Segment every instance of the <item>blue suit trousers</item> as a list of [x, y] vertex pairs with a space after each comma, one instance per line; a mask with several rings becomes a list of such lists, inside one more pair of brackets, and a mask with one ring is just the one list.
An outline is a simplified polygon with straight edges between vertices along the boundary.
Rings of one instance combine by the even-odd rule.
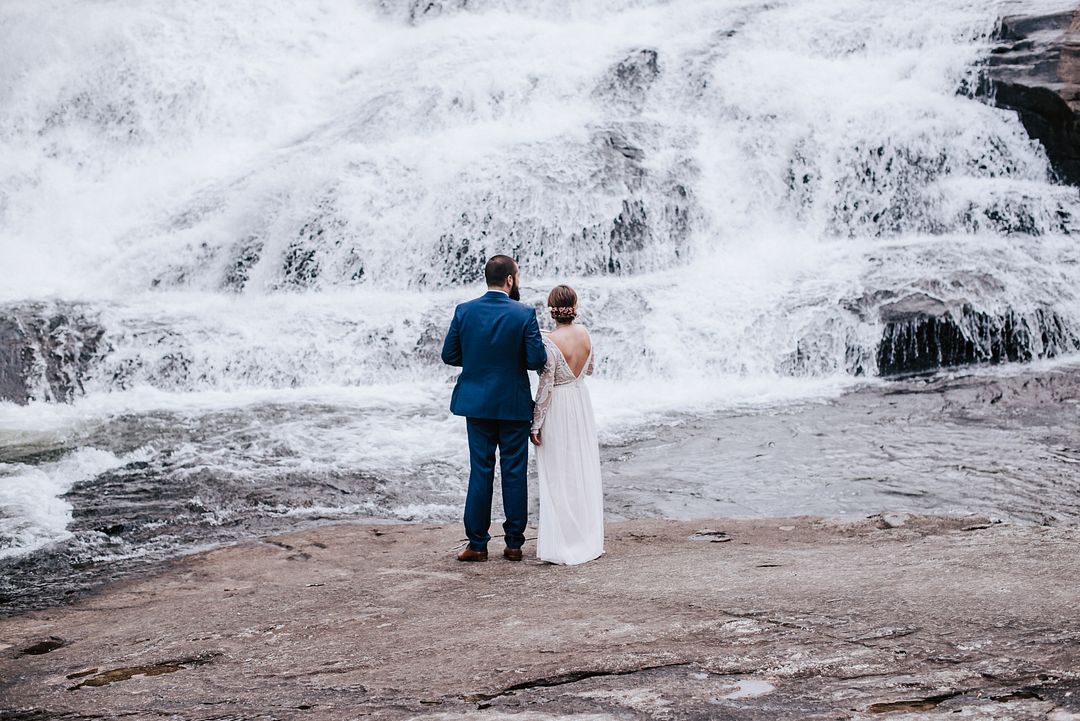
[[471, 468], [464, 514], [464, 523], [470, 547], [475, 550], [485, 550], [491, 537], [489, 533], [496, 455], [498, 448], [501, 470], [501, 483], [505, 521], [503, 525], [506, 546], [512, 549], [521, 548], [524, 543], [528, 512], [527, 470], [530, 421], [466, 418]]

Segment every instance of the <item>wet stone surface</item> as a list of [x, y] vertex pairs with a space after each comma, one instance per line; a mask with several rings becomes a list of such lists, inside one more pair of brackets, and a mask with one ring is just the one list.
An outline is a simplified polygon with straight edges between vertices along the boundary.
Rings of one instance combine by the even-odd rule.
[[74, 303], [32, 302], [0, 305], [0, 400], [23, 404], [33, 400], [59, 402], [68, 402], [81, 391], [83, 380], [91, 366], [105, 349], [105, 331], [85, 309]]
[[1044, 147], [1053, 170], [1060, 179], [1073, 185], [1080, 184], [1080, 146], [1076, 120], [1080, 83], [1080, 25], [1077, 9], [1041, 15], [1013, 15], [1002, 18], [995, 36], [996, 45], [985, 63], [981, 91], [994, 105], [1016, 112], [1029, 135]]
[[1029, 361], [1035, 358], [1051, 358], [1074, 352], [1080, 347], [1077, 334], [1066, 320], [1049, 308], [1040, 308], [1024, 315], [1012, 310], [1004, 313], [988, 313], [979, 310], [969, 303], [960, 303], [953, 307], [924, 294], [918, 294], [881, 306], [880, 313], [884, 328], [877, 354], [878, 371], [881, 376], [896, 377], [965, 366]]

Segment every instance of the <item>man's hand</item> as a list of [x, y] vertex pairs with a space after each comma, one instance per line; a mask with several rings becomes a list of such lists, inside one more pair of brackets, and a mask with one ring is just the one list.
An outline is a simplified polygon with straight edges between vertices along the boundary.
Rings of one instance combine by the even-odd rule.
[[539, 446], [541, 443], [541, 431], [537, 430], [530, 433], [530, 440], [534, 445]]

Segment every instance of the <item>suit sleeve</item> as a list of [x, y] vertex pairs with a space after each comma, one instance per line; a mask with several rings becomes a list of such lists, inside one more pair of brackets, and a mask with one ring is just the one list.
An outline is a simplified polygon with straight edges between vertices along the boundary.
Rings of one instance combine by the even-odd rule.
[[462, 366], [462, 355], [458, 316], [457, 312], [455, 312], [448, 331], [445, 337], [441, 353], [442, 360], [445, 364], [453, 366]]
[[525, 346], [526, 367], [530, 370], [541, 371], [547, 362], [547, 354], [535, 315], [531, 311], [526, 327], [524, 340]]

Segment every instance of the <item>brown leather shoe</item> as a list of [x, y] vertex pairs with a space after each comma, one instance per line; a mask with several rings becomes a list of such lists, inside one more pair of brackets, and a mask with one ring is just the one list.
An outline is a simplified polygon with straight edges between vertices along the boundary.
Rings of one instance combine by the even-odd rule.
[[457, 559], [458, 561], [467, 562], [484, 562], [488, 560], [488, 554], [486, 550], [482, 551], [475, 550], [467, 546], [463, 551], [458, 554]]
[[521, 548], [513, 549], [506, 547], [503, 551], [503, 555], [507, 560], [514, 561], [521, 561], [523, 557]]

